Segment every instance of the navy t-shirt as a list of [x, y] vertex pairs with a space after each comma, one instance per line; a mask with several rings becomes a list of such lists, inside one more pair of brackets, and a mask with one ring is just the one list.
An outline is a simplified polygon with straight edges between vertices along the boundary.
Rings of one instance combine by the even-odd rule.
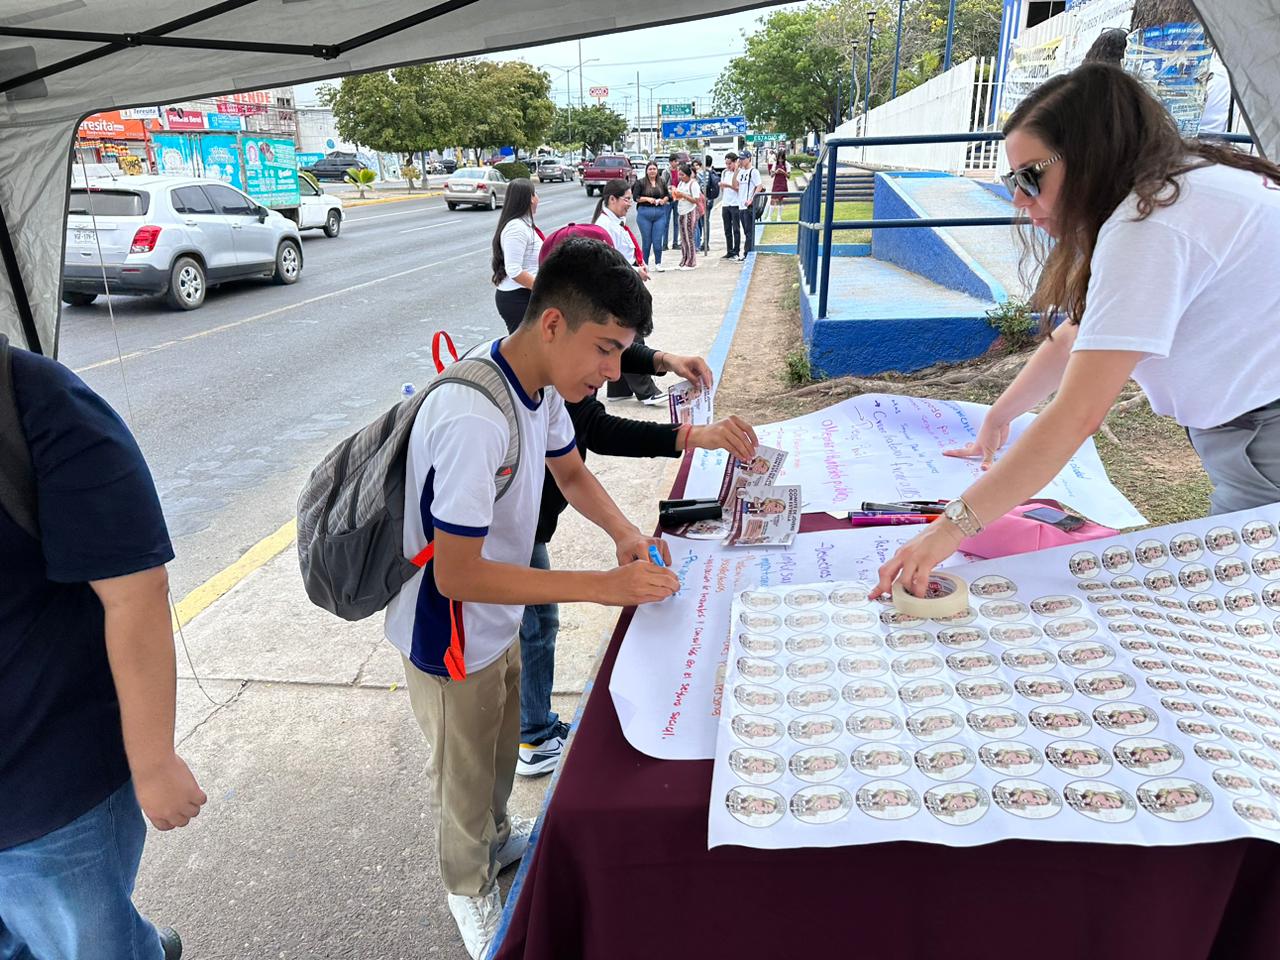
[[131, 434], [110, 406], [62, 364], [15, 348], [13, 370], [18, 405], [37, 480], [40, 540], [31, 539], [0, 507], [0, 850], [37, 838], [69, 823], [100, 803], [129, 779], [117, 698], [106, 652], [103, 608], [88, 581], [113, 578], [164, 565], [174, 556], [150, 472]]

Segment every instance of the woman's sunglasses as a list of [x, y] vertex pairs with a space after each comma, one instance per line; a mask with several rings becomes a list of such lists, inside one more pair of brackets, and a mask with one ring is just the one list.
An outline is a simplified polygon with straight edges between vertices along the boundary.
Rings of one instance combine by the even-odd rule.
[[1027, 197], [1036, 198], [1040, 192], [1040, 176], [1043, 171], [1060, 160], [1060, 155], [1054, 154], [1048, 158], [1001, 175], [1001, 181], [1011, 195], [1020, 188]]

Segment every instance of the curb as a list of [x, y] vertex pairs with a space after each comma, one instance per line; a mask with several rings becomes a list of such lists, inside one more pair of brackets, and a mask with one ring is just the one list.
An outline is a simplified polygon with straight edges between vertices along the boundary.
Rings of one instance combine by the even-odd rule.
[[340, 197], [343, 201], [344, 210], [361, 206], [376, 205], [413, 200], [417, 200], [438, 197], [444, 193], [438, 190], [419, 193], [409, 194], [403, 196], [381, 197], [361, 200], [357, 199], [349, 201]]

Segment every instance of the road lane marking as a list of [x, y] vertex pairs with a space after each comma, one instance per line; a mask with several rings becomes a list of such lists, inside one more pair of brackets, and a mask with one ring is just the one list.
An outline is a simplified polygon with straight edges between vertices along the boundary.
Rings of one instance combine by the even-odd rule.
[[448, 220], [408, 229], [400, 230], [397, 233], [402, 234], [416, 232], [440, 226], [462, 222], [460, 218]]
[[150, 355], [173, 346], [285, 313], [289, 311], [321, 301], [459, 260], [490, 249], [490, 243], [486, 242], [483, 246], [443, 259], [320, 295], [246, 318], [228, 323], [116, 357], [112, 357], [74, 369], [75, 374], [80, 374], [124, 361]]
[[375, 215], [376, 216], [346, 218], [345, 225], [349, 227], [362, 223], [379, 219], [417, 214], [423, 214], [440, 208], [438, 204], [437, 206], [423, 207], [394, 213]]
[[237, 560], [202, 584], [194, 589], [174, 605], [171, 617], [173, 629], [187, 625], [198, 615], [227, 593], [252, 573], [273, 559], [297, 539], [296, 519], [291, 519], [280, 528], [253, 546]]

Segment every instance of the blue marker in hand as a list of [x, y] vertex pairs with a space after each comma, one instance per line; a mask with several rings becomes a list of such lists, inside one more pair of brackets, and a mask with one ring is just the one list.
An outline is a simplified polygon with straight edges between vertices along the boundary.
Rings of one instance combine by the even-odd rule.
[[660, 551], [656, 545], [651, 544], [649, 547], [649, 557], [652, 563], [660, 567], [666, 568], [666, 565], [662, 558]]

